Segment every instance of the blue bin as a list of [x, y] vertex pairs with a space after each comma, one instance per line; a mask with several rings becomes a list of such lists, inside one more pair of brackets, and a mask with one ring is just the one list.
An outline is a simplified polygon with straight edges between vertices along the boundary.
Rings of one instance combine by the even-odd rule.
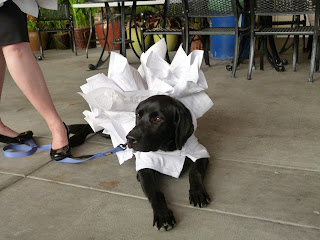
[[[222, 60], [232, 60], [234, 56], [234, 50], [235, 36], [231, 35], [212, 35], [210, 38], [210, 44], [211, 50], [213, 57], [213, 59]], [[212, 28], [213, 27], [233, 27], [235, 26], [234, 21], [234, 16], [230, 16], [228, 17], [214, 17], [210, 18]]]

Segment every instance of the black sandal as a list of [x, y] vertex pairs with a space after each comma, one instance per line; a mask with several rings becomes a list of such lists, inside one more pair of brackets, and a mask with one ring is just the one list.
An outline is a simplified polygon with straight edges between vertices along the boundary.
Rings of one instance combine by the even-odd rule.
[[16, 137], [11, 137], [5, 136], [0, 134], [0, 142], [6, 143], [9, 144], [15, 143], [17, 144], [21, 144], [25, 143], [25, 142], [33, 137], [33, 132], [31, 131], [27, 131], [22, 133], [21, 133]]
[[69, 145], [69, 129], [64, 122], [65, 128], [66, 126], [67, 132], [68, 144], [65, 146], [61, 148], [57, 149], [52, 149], [51, 147], [50, 153], [51, 159], [55, 161], [59, 161], [63, 159], [71, 156], [71, 149]]

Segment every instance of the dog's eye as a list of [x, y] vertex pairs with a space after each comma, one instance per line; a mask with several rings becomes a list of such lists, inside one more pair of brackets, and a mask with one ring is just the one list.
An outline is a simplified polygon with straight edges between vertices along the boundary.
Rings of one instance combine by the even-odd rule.
[[154, 118], [153, 122], [159, 123], [163, 121], [163, 118], [158, 116]]
[[137, 120], [138, 119], [140, 119], [140, 114], [138, 112], [136, 115]]

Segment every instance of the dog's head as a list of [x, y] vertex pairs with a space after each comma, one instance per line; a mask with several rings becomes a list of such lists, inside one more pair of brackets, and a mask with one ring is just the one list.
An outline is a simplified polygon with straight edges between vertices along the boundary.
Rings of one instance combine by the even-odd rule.
[[190, 111], [179, 101], [171, 97], [163, 95], [155, 95], [141, 102], [136, 109], [136, 126], [128, 133], [127, 137], [128, 147], [141, 152], [157, 151], [158, 150], [169, 151], [180, 150], [188, 139], [192, 134], [194, 130]]

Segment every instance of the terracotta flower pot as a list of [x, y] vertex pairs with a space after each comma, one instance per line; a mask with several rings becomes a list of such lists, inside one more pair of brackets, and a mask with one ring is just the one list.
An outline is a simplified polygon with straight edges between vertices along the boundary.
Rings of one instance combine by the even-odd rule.
[[[28, 33], [30, 44], [30, 48], [31, 46], [32, 51], [40, 51], [40, 44], [39, 40], [38, 31], [28, 31]], [[44, 51], [45, 49], [46, 51], [49, 38], [49, 34], [45, 32], [41, 33], [42, 45]]]
[[[77, 49], [86, 49], [88, 41], [89, 41], [90, 29], [90, 27], [85, 27], [81, 28], [75, 28], [74, 30], [76, 45]], [[95, 41], [91, 41], [89, 45], [89, 48], [95, 47], [96, 46]]]
[[[107, 28], [107, 24], [99, 24], [95, 26], [96, 33], [100, 43], [101, 47], [103, 47], [105, 42], [104, 38], [103, 30], [106, 34]], [[109, 50], [108, 47], [108, 46], [109, 43], [110, 50], [111, 50], [112, 49], [112, 45], [111, 41], [113, 41], [113, 36], [112, 25], [109, 21], [109, 29], [108, 33], [107, 40], [108, 43], [107, 46], [106, 44], [105, 50]], [[115, 39], [119, 39], [119, 24], [118, 22], [114, 22], [115, 34]], [[114, 44], [114, 51], [115, 50], [119, 50], [120, 48], [120, 44]]]
[[54, 34], [53, 36], [54, 44], [56, 49], [66, 49], [70, 48], [70, 38], [69, 33], [65, 32], [66, 33]]
[[193, 50], [203, 50], [203, 45], [200, 39], [200, 36], [196, 35], [198, 36], [195, 36], [194, 41], [192, 41], [190, 48], [191, 53]]

